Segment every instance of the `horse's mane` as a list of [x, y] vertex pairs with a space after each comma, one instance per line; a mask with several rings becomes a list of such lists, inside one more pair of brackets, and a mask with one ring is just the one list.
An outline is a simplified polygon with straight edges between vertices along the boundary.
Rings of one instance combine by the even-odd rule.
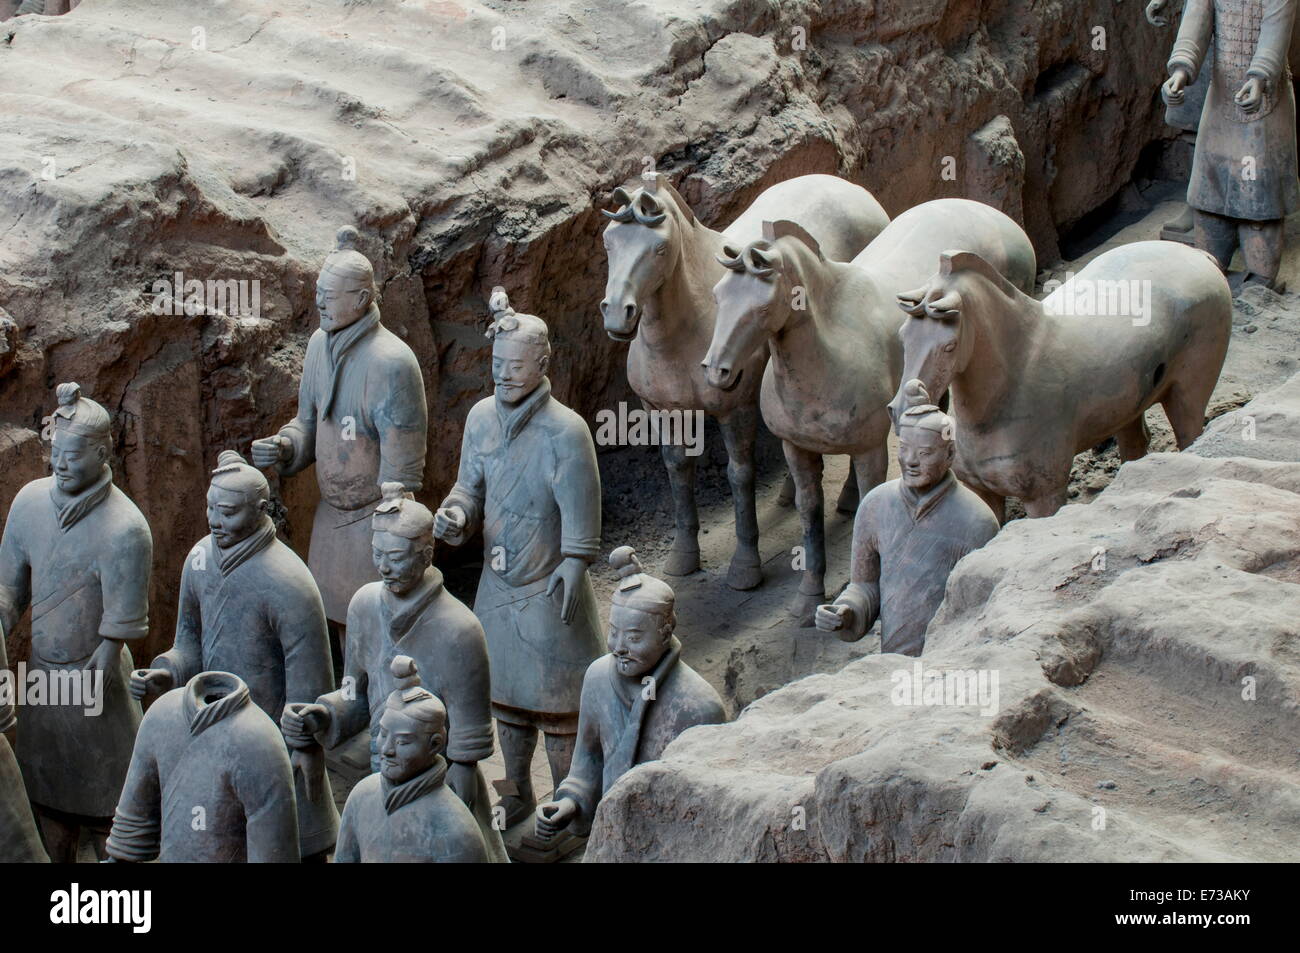
[[763, 221], [762, 226], [763, 238], [768, 242], [774, 242], [783, 237], [792, 237], [802, 242], [812, 251], [819, 261], [825, 261], [824, 256], [816, 239], [797, 223], [787, 220]]
[[1016, 299], [1023, 293], [982, 257], [973, 252], [963, 251], [946, 251], [940, 255], [940, 276], [948, 277], [957, 272], [974, 271], [996, 286], [1007, 297]]
[[694, 225], [696, 220], [693, 211], [690, 206], [670, 182], [664, 173], [656, 172], [652, 178], [642, 177], [644, 191], [656, 196], [667, 195], [677, 206], [679, 211], [690, 225]]

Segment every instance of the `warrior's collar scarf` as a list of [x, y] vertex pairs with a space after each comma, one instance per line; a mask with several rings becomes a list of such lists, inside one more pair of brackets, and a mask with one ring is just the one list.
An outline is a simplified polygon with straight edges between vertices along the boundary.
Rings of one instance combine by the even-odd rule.
[[911, 514], [914, 521], [921, 521], [956, 485], [956, 478], [950, 469], [940, 481], [923, 492], [919, 492], [907, 486], [900, 479], [899, 486], [900, 497]]
[[501, 426], [507, 440], [513, 440], [524, 428], [536, 413], [549, 399], [551, 392], [551, 385], [548, 377], [543, 377], [542, 381], [534, 391], [519, 404], [512, 406], [497, 400], [496, 409]]
[[227, 548], [220, 547], [213, 543], [220, 572], [223, 577], [227, 577], [240, 565], [267, 547], [275, 539], [276, 533], [274, 523], [269, 516], [264, 516], [258, 528], [246, 538]]
[[352, 324], [340, 330], [327, 333], [326, 357], [330, 377], [328, 389], [320, 411], [321, 419], [328, 419], [336, 393], [344, 361], [348, 353], [357, 342], [375, 330], [380, 325], [380, 313], [377, 305], [372, 303], [366, 313]]
[[380, 785], [386, 813], [391, 815], [404, 806], [422, 797], [443, 784], [448, 768], [447, 762], [442, 755], [438, 755], [430, 768], [413, 778], [399, 784], [393, 784], [380, 774]]
[[66, 531], [107, 498], [112, 488], [112, 469], [105, 465], [103, 472], [94, 484], [77, 494], [68, 494], [58, 488], [57, 481], [51, 484], [50, 495], [57, 512], [58, 523], [61, 530]]
[[226, 672], [205, 672], [192, 678], [185, 688], [182, 700], [182, 707], [192, 735], [196, 736], [212, 725], [236, 713], [249, 703], [249, 690], [246, 684], [236, 676]]
[[405, 595], [394, 594], [386, 587], [381, 588], [380, 601], [381, 619], [390, 635], [391, 641], [395, 643], [401, 640], [432, 601], [440, 595], [443, 589], [443, 576], [436, 567], [429, 566], [415, 587]]

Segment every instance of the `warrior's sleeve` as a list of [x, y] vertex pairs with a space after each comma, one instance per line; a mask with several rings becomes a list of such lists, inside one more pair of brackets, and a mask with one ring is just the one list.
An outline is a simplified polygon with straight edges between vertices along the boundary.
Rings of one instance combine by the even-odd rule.
[[194, 587], [192, 559], [203, 544], [199, 543], [186, 559], [181, 578], [177, 619], [173, 646], [153, 660], [150, 668], [166, 670], [170, 675], [172, 687], [180, 687], [202, 671], [202, 624], [200, 603]]
[[852, 623], [838, 634], [843, 641], [859, 641], [877, 620], [880, 606], [880, 559], [874, 525], [876, 517], [873, 501], [864, 500], [856, 516], [852, 539], [851, 570], [849, 584], [836, 600], [834, 604], [849, 606], [853, 611]]
[[427, 445], [427, 407], [422, 374], [414, 354], [408, 351], [402, 355], [402, 359], [386, 362], [378, 368], [381, 372], [375, 385], [378, 392], [373, 395], [374, 419], [380, 442], [380, 461], [378, 483], [399, 482], [410, 492], [422, 487]]
[[155, 752], [158, 745], [158, 735], [168, 717], [179, 717], [178, 704], [164, 696], [146, 715], [137, 733], [129, 767], [106, 844], [107, 853], [119, 861], [143, 863], [153, 860], [159, 855], [161, 820], [161, 788]]
[[567, 557], [576, 557], [591, 563], [598, 557], [601, 543], [601, 485], [594, 444], [585, 422], [575, 416], [572, 428], [556, 438], [556, 470], [554, 492], [561, 515], [561, 553]]
[[246, 853], [248, 863], [298, 863], [300, 859], [295, 790], [289, 757], [278, 731], [268, 722], [265, 732], [250, 733], [246, 743], [252, 747], [248, 757], [238, 758], [232, 777], [237, 795], [243, 808], [246, 821]]
[[361, 863], [358, 838], [356, 832], [357, 816], [358, 810], [356, 806], [360, 799], [355, 787], [350, 793], [341, 816], [339, 831], [333, 857], [333, 863]]
[[285, 703], [311, 702], [335, 688], [327, 624], [321, 597], [310, 577], [304, 573], [305, 578], [278, 605], [276, 616], [272, 621], [283, 651], [285, 678]]
[[277, 470], [283, 476], [291, 476], [311, 465], [315, 460], [317, 406], [314, 394], [317, 380], [324, 374], [323, 353], [326, 347], [324, 333], [317, 330], [309, 341], [299, 388], [298, 412], [295, 418], [281, 428], [278, 435], [288, 439], [292, 447], [292, 454], [289, 460], [278, 465]]
[[451, 665], [453, 670], [442, 681], [444, 694], [440, 697], [447, 708], [449, 731], [445, 755], [450, 761], [471, 764], [484, 760], [493, 754], [493, 736], [490, 697], [490, 671], [485, 636], [481, 625], [473, 614], [467, 611], [454, 642], [456, 649]]
[[[6, 733], [14, 728], [16, 724], [16, 709], [12, 698], [6, 697], [0, 704], [0, 734]], [[5, 632], [0, 630], [0, 670], [8, 669], [5, 642]]]
[[30, 602], [31, 569], [26, 550], [21, 538], [23, 519], [22, 490], [11, 506], [0, 543], [0, 631], [0, 641], [13, 632]]
[[1177, 66], [1188, 70], [1194, 81], [1204, 61], [1214, 34], [1214, 0], [1187, 0], [1174, 47], [1167, 65], [1167, 70], [1171, 73]]
[[475, 535], [481, 527], [486, 496], [486, 482], [482, 455], [476, 449], [474, 436], [476, 431], [475, 411], [482, 405], [476, 405], [467, 419], [463, 435], [457, 482], [441, 504], [442, 508], [458, 506], [466, 513], [466, 524], [459, 534], [443, 537], [450, 545], [460, 545]]
[[1296, 11], [1296, 0], [1267, 0], [1257, 48], [1248, 71], [1249, 76], [1263, 79], [1267, 82], [1271, 91], [1276, 93], [1280, 83], [1285, 80]]
[[370, 719], [368, 692], [368, 675], [363, 666], [363, 654], [360, 644], [363, 628], [357, 612], [357, 600], [355, 596], [349, 607], [346, 623], [345, 667], [341, 688], [318, 697], [316, 701], [331, 710], [330, 725], [316, 738], [326, 749], [332, 749], [369, 727]]
[[149, 528], [142, 515], [137, 514], [113, 539], [102, 541], [107, 550], [99, 559], [103, 612], [97, 633], [103, 638], [123, 641], [144, 638], [148, 633], [148, 596], [152, 558], [152, 540]]
[[573, 798], [578, 803], [578, 813], [568, 827], [575, 833], [584, 833], [589, 829], [597, 806], [602, 795], [604, 763], [600, 734], [600, 673], [596, 670], [602, 659], [597, 659], [585, 672], [580, 704], [579, 722], [575, 748], [568, 776], [556, 789], [552, 799], [557, 801], [565, 797]]

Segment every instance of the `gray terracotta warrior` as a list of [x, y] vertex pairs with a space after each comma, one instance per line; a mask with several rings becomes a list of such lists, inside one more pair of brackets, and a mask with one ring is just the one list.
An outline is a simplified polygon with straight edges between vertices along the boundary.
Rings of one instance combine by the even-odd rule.
[[923, 650], [927, 626], [943, 600], [948, 576], [961, 558], [986, 544], [999, 530], [999, 520], [981, 498], [956, 480], [951, 470], [955, 454], [952, 419], [934, 406], [919, 379], [904, 386], [908, 407], [900, 414], [898, 456], [902, 477], [875, 487], [861, 502], [854, 523], [850, 584], [833, 603], [818, 607], [815, 623], [819, 629], [840, 632], [844, 641], [860, 640], [881, 619], [881, 651], [918, 657]]
[[315, 514], [308, 563], [321, 592], [328, 620], [344, 625], [350, 599], [361, 585], [377, 578], [369, 556], [371, 515], [379, 501], [379, 485], [394, 480], [413, 492], [421, 487], [426, 453], [427, 408], [423, 381], [417, 358], [408, 345], [381, 324], [372, 265], [355, 247], [357, 232], [346, 227], [339, 232], [337, 249], [327, 257], [317, 280], [316, 301], [321, 323], [309, 341], [301, 379], [297, 417], [273, 436], [253, 441], [252, 460], [260, 468], [275, 466], [282, 477], [296, 474], [314, 462], [321, 498]]
[[[307, 567], [289, 547], [277, 539], [274, 523], [269, 515], [270, 495], [266, 477], [233, 451], [221, 452], [207, 496], [207, 517], [212, 532], [194, 546], [182, 572], [174, 647], [154, 659], [149, 669], [132, 673], [131, 693], [142, 701], [148, 691], [163, 692], [183, 685], [202, 671], [227, 671], [239, 676], [248, 686], [253, 702], [278, 724], [286, 702], [310, 702], [334, 688], [326, 622], [319, 592]], [[335, 841], [339, 819], [322, 759], [312, 762], [300, 758], [295, 771], [302, 857], [322, 860]]]
[[[16, 725], [16, 710], [11, 698], [0, 696], [0, 863], [48, 862], [48, 857], [40, 839], [19, 768], [11, 747]], [[7, 669], [4, 633], [0, 631], [0, 673]]]
[[444, 589], [441, 572], [432, 565], [434, 516], [424, 505], [405, 497], [401, 484], [393, 482], [383, 486], [383, 500], [373, 516], [372, 555], [382, 581], [364, 585], [353, 598], [347, 620], [347, 647], [343, 688], [320, 697], [314, 704], [288, 707], [282, 721], [289, 744], [299, 750], [311, 750], [314, 735], [330, 749], [368, 728], [373, 772], [382, 770], [381, 729], [386, 699], [398, 687], [391, 667], [398, 654], [416, 659], [428, 687], [446, 704], [448, 727], [445, 749], [448, 786], [469, 806], [482, 831], [482, 839], [493, 862], [507, 862], [502, 834], [493, 827], [488, 787], [477, 763], [493, 754], [488, 650], [480, 620], [462, 603]]
[[27, 608], [31, 607], [32, 637], [29, 676], [36, 671], [50, 684], [73, 690], [58, 703], [25, 706], [17, 759], [50, 856], [56, 862], [74, 861], [81, 827], [88, 828], [100, 856], [113, 812], [127, 769], [142, 710], [127, 689], [132, 660], [125, 644], [146, 636], [152, 542], [149, 527], [134, 503], [113, 485], [110, 465], [111, 417], [97, 402], [81, 397], [78, 384], [58, 385], [58, 406], [52, 417], [51, 476], [28, 483], [14, 498], [0, 545], [0, 630], [11, 633]]
[[390, 671], [396, 687], [387, 697], [378, 727], [379, 772], [362, 779], [350, 793], [343, 814], [335, 863], [478, 863], [490, 860], [478, 825], [463, 801], [445, 785], [449, 765], [443, 755], [447, 741], [447, 712], [438, 698], [422, 687], [417, 665], [409, 656], [399, 655], [392, 660]]
[[107, 842], [108, 853], [115, 861], [192, 863], [299, 862], [298, 825], [289, 755], [277, 726], [251, 699], [248, 686], [236, 676], [222, 672], [203, 672], [159, 698], [145, 714]]
[[556, 790], [552, 801], [537, 807], [537, 833], [545, 838], [566, 829], [578, 834], [588, 831], [602, 794], [635, 765], [659, 759], [669, 743], [689, 727], [726, 722], [726, 710], [716, 690], [681, 659], [681, 643], [676, 636], [675, 593], [665, 582], [645, 573], [631, 548], [623, 545], [610, 554], [609, 561], [620, 577], [611, 606], [608, 642], [609, 653], [590, 664], [583, 681], [578, 745], [570, 772]]
[[593, 440], [583, 419], [551, 396], [547, 371], [550, 355], [548, 328], [539, 317], [513, 312], [503, 291], [495, 291], [491, 303], [495, 394], [472, 407], [465, 426], [458, 481], [437, 512], [436, 535], [457, 546], [482, 529], [486, 555], [474, 607], [486, 633], [491, 661], [493, 715], [497, 719], [507, 779], [497, 784], [508, 827], [530, 815], [535, 805], [530, 769], [538, 731], [542, 731], [554, 783], [568, 774], [576, 734], [583, 672], [600, 653], [599, 618], [588, 570], [600, 547], [601, 488]]
[[[1242, 281], [1276, 287], [1284, 243], [1284, 218], [1300, 207], [1300, 180], [1297, 162], [1295, 100], [1288, 63], [1297, 0], [1188, 0], [1168, 68], [1170, 77], [1162, 89], [1167, 104], [1178, 105], [1185, 101], [1188, 89], [1203, 68], [1212, 71], [1199, 127], [1187, 202], [1196, 212], [1196, 246], [1211, 253], [1226, 272], [1235, 251], [1241, 249], [1247, 269]], [[1212, 40], [1215, 51], [1212, 66], [1206, 62]]]

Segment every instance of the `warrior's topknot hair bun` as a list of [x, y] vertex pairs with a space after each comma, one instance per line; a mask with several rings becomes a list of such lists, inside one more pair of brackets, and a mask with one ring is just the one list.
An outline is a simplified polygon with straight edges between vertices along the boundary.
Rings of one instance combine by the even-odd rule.
[[79, 384], [72, 382], [58, 384], [56, 391], [57, 401], [60, 406], [69, 406], [74, 404], [81, 398], [81, 392]]
[[617, 578], [623, 579], [635, 574], [645, 572], [633, 548], [627, 545], [618, 547], [609, 554], [608, 561], [609, 565], [615, 570]]
[[336, 236], [336, 250], [359, 250], [360, 235], [357, 229], [351, 226], [344, 226], [337, 231]]

